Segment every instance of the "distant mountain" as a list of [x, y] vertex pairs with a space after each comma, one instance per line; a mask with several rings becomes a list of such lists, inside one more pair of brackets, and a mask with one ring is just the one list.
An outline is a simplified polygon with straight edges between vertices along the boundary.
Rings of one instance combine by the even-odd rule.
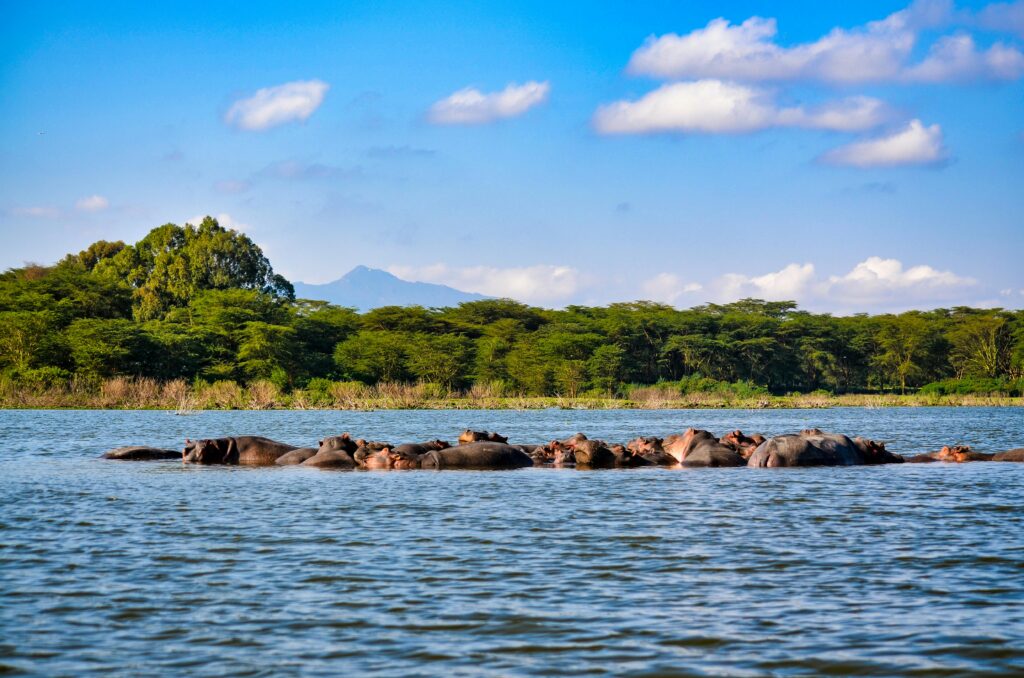
[[385, 271], [358, 265], [341, 278], [332, 282], [321, 284], [294, 283], [297, 298], [326, 301], [341, 306], [355, 307], [361, 312], [382, 306], [397, 305], [401, 306], [416, 305], [427, 307], [455, 306], [462, 302], [486, 299], [483, 295], [465, 292], [440, 284], [405, 281]]

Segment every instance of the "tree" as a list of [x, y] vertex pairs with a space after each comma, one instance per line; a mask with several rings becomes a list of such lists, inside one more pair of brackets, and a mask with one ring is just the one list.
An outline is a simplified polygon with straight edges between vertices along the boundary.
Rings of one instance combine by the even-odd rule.
[[930, 345], [934, 340], [936, 332], [920, 314], [909, 313], [898, 316], [886, 316], [878, 336], [878, 341], [882, 352], [874, 358], [876, 364], [889, 374], [899, 385], [901, 393], [905, 393], [908, 383], [924, 373], [924, 364], [928, 357]]
[[100, 260], [93, 269], [98, 275], [125, 281], [134, 291], [134, 314], [137, 319], [144, 320], [160, 317], [173, 307], [185, 306], [200, 292], [207, 290], [243, 289], [257, 291], [276, 298], [295, 299], [292, 284], [275, 273], [260, 249], [246, 235], [221, 227], [215, 218], [205, 217], [198, 227], [188, 224], [182, 227], [170, 223], [152, 230], [147, 236], [133, 246], [126, 246], [111, 257]]
[[973, 315], [958, 323], [948, 334], [952, 349], [949, 355], [949, 360], [956, 372], [956, 377], [973, 376], [993, 378], [1003, 374], [1008, 369], [1011, 357], [1012, 335], [1006, 318], [994, 315]]
[[335, 360], [341, 373], [347, 378], [359, 380], [368, 383], [407, 381], [409, 377], [408, 358], [409, 336], [395, 332], [376, 332], [364, 330], [338, 344], [335, 353]]
[[472, 344], [470, 340], [458, 335], [448, 335], [434, 336], [422, 334], [415, 337], [408, 350], [408, 364], [413, 376], [422, 381], [439, 384], [449, 390], [463, 382], [470, 371]]

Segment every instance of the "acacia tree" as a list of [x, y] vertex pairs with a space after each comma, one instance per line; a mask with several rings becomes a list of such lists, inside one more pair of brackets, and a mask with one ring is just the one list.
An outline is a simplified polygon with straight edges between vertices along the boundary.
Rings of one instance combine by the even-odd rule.
[[958, 378], [965, 376], [977, 376], [993, 378], [1005, 372], [1009, 365], [1012, 345], [1012, 335], [1006, 318], [993, 315], [974, 315], [957, 324], [948, 334], [952, 349], [949, 358]]
[[205, 290], [241, 289], [258, 291], [277, 298], [294, 299], [294, 289], [288, 281], [275, 273], [260, 249], [245, 235], [223, 227], [213, 217], [205, 217], [198, 227], [188, 223], [183, 227], [169, 223], [155, 229], [133, 246], [126, 246], [113, 255], [99, 260], [94, 269], [98, 275], [112, 277], [125, 281], [133, 288], [133, 312], [138, 321], [160, 317], [173, 307], [186, 305], [196, 294]]

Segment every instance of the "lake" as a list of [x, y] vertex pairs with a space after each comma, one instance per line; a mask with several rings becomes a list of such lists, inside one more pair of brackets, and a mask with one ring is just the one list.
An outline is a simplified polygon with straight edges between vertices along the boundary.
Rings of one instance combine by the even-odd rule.
[[192, 416], [126, 411], [0, 411], [0, 673], [60, 675], [560, 675], [675, 675], [1024, 674], [1024, 464], [980, 463], [808, 469], [699, 469], [341, 472], [296, 468], [187, 467], [178, 462], [134, 463], [97, 460], [104, 450], [131, 443], [180, 448], [185, 437], [258, 434], [304, 446], [343, 431], [378, 440], [454, 439], [465, 427], [497, 430], [516, 442], [539, 442], [580, 432], [614, 441], [697, 428], [778, 434], [811, 426], [883, 440], [892, 452], [915, 453], [958, 442], [989, 452], [1024, 446], [1024, 410], [1011, 408], [905, 409], [614, 411], [203, 412]]

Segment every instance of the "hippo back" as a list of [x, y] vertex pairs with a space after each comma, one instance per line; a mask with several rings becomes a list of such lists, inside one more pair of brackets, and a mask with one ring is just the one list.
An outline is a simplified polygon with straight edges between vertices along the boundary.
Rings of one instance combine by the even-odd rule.
[[102, 458], [107, 459], [127, 461], [137, 461], [176, 460], [182, 459], [183, 455], [180, 451], [156, 448], [145, 446], [129, 446], [113, 449], [103, 454]]
[[1019, 448], [1017, 449], [997, 453], [992, 457], [992, 461], [1011, 462], [1024, 462], [1024, 448]]
[[441, 450], [433, 450], [423, 455], [420, 459], [421, 468], [438, 470], [445, 469], [513, 469], [533, 466], [533, 460], [521, 450], [503, 443], [485, 442], [473, 442]]
[[749, 458], [747, 465], [753, 467], [795, 467], [857, 465], [865, 462], [852, 441], [847, 436], [839, 434], [826, 434], [812, 430], [796, 434], [791, 434], [776, 436], [767, 440], [756, 448]]

